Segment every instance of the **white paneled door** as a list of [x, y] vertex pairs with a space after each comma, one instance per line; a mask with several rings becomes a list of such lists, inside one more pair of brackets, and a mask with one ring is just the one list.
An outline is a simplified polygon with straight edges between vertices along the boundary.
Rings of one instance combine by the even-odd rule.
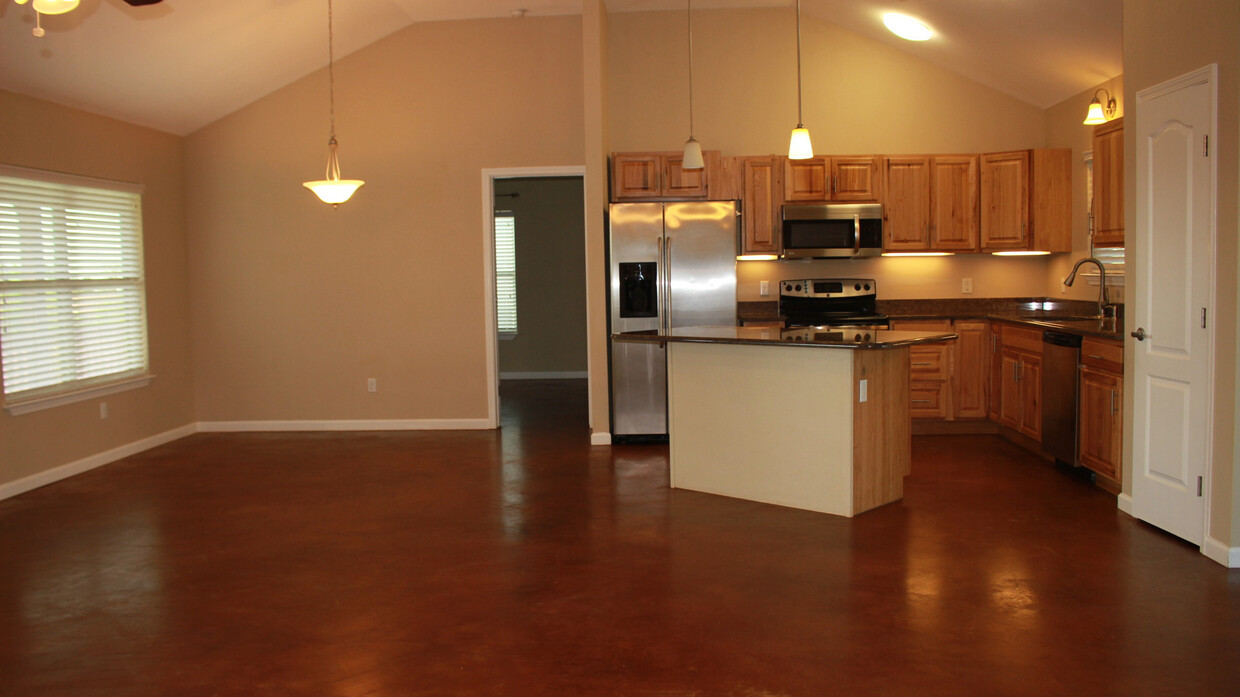
[[1204, 544], [1208, 463], [1211, 455], [1212, 353], [1213, 330], [1215, 169], [1211, 142], [1215, 118], [1216, 66], [1209, 67], [1138, 93], [1136, 109], [1136, 276], [1132, 312], [1127, 323], [1135, 340], [1132, 502], [1133, 515], [1198, 545]]

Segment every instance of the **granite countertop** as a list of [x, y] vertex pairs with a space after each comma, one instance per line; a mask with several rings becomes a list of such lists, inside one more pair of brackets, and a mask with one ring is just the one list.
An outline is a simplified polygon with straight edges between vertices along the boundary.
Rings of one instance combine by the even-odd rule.
[[[1095, 302], [1032, 298], [966, 298], [879, 300], [878, 311], [894, 320], [971, 319], [1009, 322], [1122, 342], [1124, 336], [1124, 318], [1123, 305], [1118, 305], [1118, 318], [1097, 319], [1098, 308]], [[738, 314], [742, 321], [769, 321], [781, 319], [776, 301], [738, 303]]]
[[955, 339], [957, 335], [952, 332], [875, 330], [853, 328], [813, 327], [786, 329], [762, 327], [719, 326], [715, 327], [688, 327], [676, 328], [667, 333], [652, 330], [614, 334], [612, 338], [617, 341], [635, 343], [660, 343], [676, 342], [756, 345], [790, 345], [856, 349], [882, 349]]

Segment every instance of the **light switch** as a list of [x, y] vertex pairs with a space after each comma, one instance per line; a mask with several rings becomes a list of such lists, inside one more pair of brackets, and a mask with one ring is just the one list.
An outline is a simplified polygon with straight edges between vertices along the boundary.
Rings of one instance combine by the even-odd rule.
[[863, 403], [868, 401], [868, 379], [861, 379], [859, 385], [859, 402]]
[[770, 295], [769, 280], [762, 280], [759, 284], [759, 295], [762, 297], [767, 297]]
[[973, 284], [971, 278], [962, 278], [962, 283], [961, 287], [962, 293], [967, 294], [971, 294], [973, 291]]

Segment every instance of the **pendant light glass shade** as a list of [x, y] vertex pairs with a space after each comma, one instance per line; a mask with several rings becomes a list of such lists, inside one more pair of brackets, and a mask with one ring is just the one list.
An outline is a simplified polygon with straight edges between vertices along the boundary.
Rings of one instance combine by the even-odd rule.
[[796, 2], [797, 53], [797, 89], [798, 111], [798, 122], [791, 134], [788, 158], [795, 160], [808, 159], [813, 157], [813, 151], [808, 130], [804, 127], [801, 119], [802, 105], [801, 62], [800, 0]]
[[788, 157], [795, 160], [808, 159], [813, 157], [813, 150], [809, 132], [802, 125], [798, 124], [791, 134]]
[[681, 168], [684, 170], [692, 170], [705, 168], [701, 145], [691, 136], [685, 145], [682, 160]]
[[332, 18], [332, 0], [328, 0], [329, 48], [329, 97], [330, 119], [329, 156], [324, 180], [308, 181], [302, 184], [312, 191], [324, 202], [336, 206], [349, 200], [353, 193], [365, 183], [363, 180], [351, 180], [341, 179], [337, 151], [338, 144], [334, 132], [334, 64]]
[[40, 13], [50, 15], [63, 14], [73, 10], [79, 5], [79, 0], [33, 0], [32, 4], [32, 8]]

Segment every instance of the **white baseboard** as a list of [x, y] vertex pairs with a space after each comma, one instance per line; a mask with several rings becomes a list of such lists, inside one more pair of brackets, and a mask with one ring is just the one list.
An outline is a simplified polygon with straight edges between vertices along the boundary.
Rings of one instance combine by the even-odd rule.
[[1133, 503], [1130, 495], [1121, 493], [1117, 497], [1117, 506], [1121, 512], [1123, 512], [1131, 516], [1133, 515]]
[[1205, 543], [1201, 547], [1202, 554], [1215, 561], [1229, 568], [1240, 568], [1240, 547], [1228, 547], [1220, 541], [1211, 537], [1207, 537]]
[[124, 458], [179, 439], [194, 434], [198, 430], [195, 424], [187, 425], [69, 463], [5, 484], [0, 484], [0, 500], [7, 499], [43, 486], [57, 482]]
[[501, 372], [499, 376], [501, 380], [551, 379], [581, 379], [588, 378], [588, 371], [552, 371], [550, 372]]
[[591, 445], [611, 445], [612, 439], [610, 432], [593, 432], [591, 435]]
[[482, 430], [495, 428], [487, 419], [424, 419], [422, 420], [341, 420], [321, 421], [317, 420], [291, 421], [210, 421], [198, 423], [198, 430], [202, 432], [292, 432], [315, 431], [388, 431], [411, 430]]

